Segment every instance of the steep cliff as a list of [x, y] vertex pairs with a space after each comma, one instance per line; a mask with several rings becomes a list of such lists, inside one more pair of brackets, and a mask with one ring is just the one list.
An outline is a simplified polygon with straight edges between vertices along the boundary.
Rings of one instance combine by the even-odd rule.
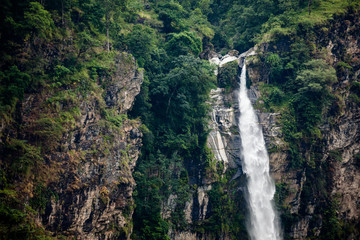
[[[181, 1], [173, 0], [139, 1], [18, 0], [4, 2], [0, 8], [0, 112], [0, 239], [190, 239], [247, 239], [246, 178], [241, 169], [242, 152], [238, 128], [237, 75], [247, 55], [250, 96], [263, 128], [277, 190], [275, 201], [281, 217], [285, 239], [359, 239], [359, 172], [360, 168], [359, 135], [360, 72], [359, 29], [359, 1], [324, 0], [310, 1]], [[257, 42], [261, 43], [242, 55], [232, 48], [243, 51]], [[219, 66], [212, 68], [206, 58]], [[213, 49], [228, 55], [214, 54]], [[217, 81], [212, 73], [216, 68]]]
[[[140, 151], [142, 134], [139, 121], [127, 119], [126, 113], [131, 107], [143, 81], [142, 71], [138, 69], [133, 57], [125, 52], [114, 56], [114, 61], [107, 73], [95, 80], [85, 94], [74, 89], [53, 88], [45, 86], [35, 93], [27, 94], [22, 102], [17, 106], [16, 123], [2, 130], [3, 141], [1, 165], [3, 179], [7, 179], [4, 187], [10, 191], [15, 187], [17, 194], [13, 196], [2, 191], [3, 202], [12, 201], [13, 197], [17, 198], [19, 208], [29, 206], [38, 212], [35, 217], [37, 226], [46, 228], [48, 235], [63, 236], [79, 239], [128, 239], [132, 231], [132, 217], [134, 206], [132, 195], [135, 184], [132, 174]], [[15, 177], [11, 175], [13, 167], [22, 168]], [[36, 159], [35, 163], [27, 163], [27, 158]], [[8, 234], [17, 234], [10, 230]], [[31, 151], [36, 151], [36, 157]]]
[[351, 12], [337, 17], [327, 25], [319, 27], [314, 42], [319, 49], [323, 49], [321, 54], [315, 53], [316, 58], [325, 58], [328, 64], [333, 66], [336, 70], [338, 82], [331, 86], [331, 92], [334, 96], [331, 102], [322, 112], [322, 120], [319, 126], [321, 137], [310, 143], [305, 139], [300, 139], [302, 152], [306, 163], [299, 168], [292, 166], [288, 144], [284, 138], [283, 132], [285, 115], [281, 108], [274, 108], [280, 112], [268, 112], [269, 108], [264, 107], [264, 101], [268, 101], [269, 93], [264, 88], [264, 83], [268, 83], [270, 70], [268, 64], [260, 57], [271, 53], [275, 47], [284, 51], [290, 48], [291, 41], [278, 40], [258, 47], [258, 57], [248, 60], [249, 76], [252, 83], [251, 88], [257, 101], [260, 121], [263, 125], [263, 129], [270, 154], [272, 174], [277, 184], [277, 200], [282, 217], [283, 225], [286, 238], [297, 239], [306, 239], [310, 237], [324, 239], [340, 237], [344, 239], [358, 239], [359, 213], [359, 204], [360, 196], [358, 191], [360, 174], [358, 162], [359, 156], [359, 105], [357, 88], [359, 79], [359, 16], [357, 12]]
[[[263, 128], [266, 143], [270, 157], [271, 174], [276, 182], [276, 193], [275, 200], [282, 223], [284, 239], [306, 239], [310, 238], [321, 239], [358, 239], [359, 213], [359, 141], [359, 61], [358, 32], [359, 14], [351, 11], [339, 16], [332, 21], [316, 27], [317, 34], [300, 32], [291, 38], [287, 36], [276, 38], [266, 43], [262, 43], [241, 56], [228, 57], [229, 62], [236, 60], [242, 65], [247, 55], [248, 78], [250, 90], [249, 94], [253, 104], [257, 109], [259, 121]], [[213, 172], [210, 167], [202, 179], [202, 183], [194, 190], [185, 210], [189, 227], [187, 231], [171, 232], [170, 236], [174, 239], [233, 239], [239, 233], [219, 217], [216, 221], [226, 227], [219, 229], [211, 229], [207, 227], [216, 214], [214, 210], [215, 200], [212, 194], [216, 193], [229, 198], [227, 204], [238, 210], [237, 214], [246, 216], [247, 212], [244, 202], [244, 187], [245, 181], [241, 169], [241, 152], [236, 120], [238, 115], [236, 92], [236, 86], [231, 86], [232, 80], [227, 81], [218, 76], [218, 85], [225, 87], [211, 90], [211, 118], [208, 145], [214, 154]], [[289, 100], [294, 95], [298, 95], [303, 92], [293, 93], [283, 80], [276, 80], [277, 62], [277, 53], [280, 58], [291, 54], [294, 42], [298, 37], [302, 37], [312, 37], [304, 46], [315, 48], [308, 58], [322, 59], [336, 70], [337, 81], [330, 81], [326, 87], [332, 96], [321, 110], [321, 121], [314, 122], [312, 134], [298, 129], [294, 139], [289, 139], [289, 126], [296, 126], [299, 116], [296, 109]], [[211, 62], [222, 65], [216, 54], [210, 54]], [[235, 195], [241, 206], [237, 205], [231, 200]], [[243, 220], [234, 225], [245, 226], [247, 221]], [[246, 231], [239, 237], [246, 240]], [[221, 212], [228, 217], [225, 206]], [[219, 194], [218, 185], [225, 190]], [[220, 68], [215, 73], [225, 72]], [[288, 111], [295, 108], [295, 112]], [[227, 194], [232, 191], [234, 195]]]

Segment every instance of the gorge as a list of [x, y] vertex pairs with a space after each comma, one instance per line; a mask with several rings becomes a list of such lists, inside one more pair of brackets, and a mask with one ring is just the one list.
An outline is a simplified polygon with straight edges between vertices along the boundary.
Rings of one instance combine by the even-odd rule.
[[142, 240], [321, 239], [360, 239], [360, 2], [356, 0], [311, 1], [151, 0], [116, 1], [100, 0], [28, 0], [6, 1], [1, 5], [0, 34], [0, 239], [137, 239]]

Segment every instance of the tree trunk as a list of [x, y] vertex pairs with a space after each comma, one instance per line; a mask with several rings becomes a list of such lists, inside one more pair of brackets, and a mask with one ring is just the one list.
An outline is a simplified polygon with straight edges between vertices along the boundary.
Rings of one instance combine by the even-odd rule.
[[308, 8], [309, 16], [311, 14], [311, 10], [312, 0], [308, 0]]

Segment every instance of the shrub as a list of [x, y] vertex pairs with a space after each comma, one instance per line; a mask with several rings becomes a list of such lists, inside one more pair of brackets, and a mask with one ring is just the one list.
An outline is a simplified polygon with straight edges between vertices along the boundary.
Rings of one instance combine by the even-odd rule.
[[41, 159], [40, 148], [33, 146], [29, 144], [24, 140], [12, 139], [6, 143], [4, 147], [4, 158], [9, 161], [13, 174], [21, 176], [29, 176], [32, 170]]
[[181, 32], [179, 33], [175, 33], [169, 34], [167, 43], [166, 44], [166, 48], [168, 53], [173, 56], [178, 56], [182, 55], [193, 54], [194, 56], [198, 56], [202, 51], [202, 40], [193, 33], [191, 32]]
[[127, 35], [126, 40], [127, 45], [138, 62], [140, 67], [142, 67], [145, 65], [146, 61], [150, 61], [150, 55], [152, 51], [156, 48], [155, 43], [156, 45], [156, 37], [153, 29], [150, 28], [139, 24], [138, 24], [133, 27], [133, 28], [132, 32]]
[[238, 65], [237, 61], [234, 61], [227, 63], [220, 68], [219, 71], [217, 78], [219, 88], [234, 88], [238, 87]]
[[52, 19], [51, 14], [46, 10], [44, 8], [39, 2], [30, 2], [29, 4], [29, 8], [24, 14], [25, 23], [26, 23], [28, 28], [35, 33], [41, 38], [47, 38], [52, 36], [52, 34], [54, 27], [54, 23]]
[[7, 70], [3, 72], [0, 72], [0, 99], [2, 104], [9, 105], [16, 99], [22, 100], [23, 98], [25, 89], [26, 89], [30, 82], [30, 76], [27, 74], [20, 71], [17, 66], [12, 66]]

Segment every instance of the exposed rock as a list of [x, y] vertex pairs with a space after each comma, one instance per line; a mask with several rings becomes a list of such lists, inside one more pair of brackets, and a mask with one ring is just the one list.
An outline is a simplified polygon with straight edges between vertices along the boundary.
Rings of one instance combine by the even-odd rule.
[[[335, 163], [334, 166], [333, 185], [332, 194], [339, 199], [339, 215], [343, 218], [354, 221], [360, 219], [360, 170], [355, 161], [355, 155], [360, 153], [360, 106], [354, 106], [349, 102], [344, 109], [344, 115], [340, 116], [335, 124], [330, 127], [330, 130], [324, 133], [324, 138], [326, 139], [327, 153], [330, 151], [336, 151], [341, 152], [341, 162]], [[327, 156], [325, 154], [324, 160], [325, 162]]]
[[205, 220], [208, 208], [209, 198], [207, 194], [207, 192], [211, 190], [212, 186], [210, 185], [206, 185], [204, 186], [198, 187], [197, 192], [199, 208], [200, 209], [199, 212], [198, 219], [196, 220], [201, 220], [199, 221]]
[[230, 50], [228, 53], [228, 55], [236, 57], [240, 56], [239, 55], [239, 51], [235, 50]]
[[[327, 109], [328, 113], [324, 114], [321, 128], [323, 139], [322, 158], [316, 160], [327, 166], [327, 190], [331, 198], [336, 199], [338, 206], [337, 212], [340, 220], [352, 224], [359, 224], [360, 210], [360, 196], [359, 192], [360, 184], [360, 170], [355, 161], [355, 155], [360, 153], [360, 106], [349, 99], [349, 85], [351, 81], [357, 81], [360, 65], [356, 60], [360, 57], [359, 38], [357, 32], [359, 28], [359, 18], [356, 14], [347, 16], [346, 25], [340, 18], [332, 22], [325, 34], [319, 30], [318, 44], [328, 50], [325, 57], [327, 62], [335, 67], [345, 57], [355, 59], [352, 63], [352, 73], [347, 69], [338, 69], [337, 74], [340, 82], [334, 85], [333, 92], [342, 96], [339, 100], [339, 111], [335, 116], [331, 109]], [[288, 208], [290, 213], [297, 217], [288, 234], [293, 239], [306, 239], [310, 237], [319, 236], [321, 229], [324, 212], [318, 212], [320, 202], [318, 196], [314, 195], [306, 202], [302, 201], [304, 185], [311, 180], [307, 179], [305, 170], [290, 170], [286, 152], [286, 145], [282, 139], [281, 126], [278, 120], [281, 116], [276, 113], [267, 113], [259, 111], [259, 119], [262, 124], [267, 146], [270, 151], [270, 157], [271, 173], [277, 183], [285, 183], [289, 191], [284, 203]], [[256, 86], [258, 82], [267, 82], [269, 72], [255, 56], [247, 60], [248, 75], [252, 85], [252, 100], [254, 104], [261, 95]], [[265, 53], [267, 46], [260, 46], [258, 51]], [[333, 160], [330, 154], [336, 154], [340, 160]], [[308, 149], [304, 155], [309, 156], [312, 149]], [[353, 236], [348, 236], [348, 239], [357, 239]], [[318, 220], [313, 221], [315, 213]]]
[[[171, 193], [167, 200], [167, 202], [163, 202], [162, 204], [162, 208], [161, 215], [163, 219], [167, 219], [171, 217], [171, 213], [174, 211], [177, 204], [176, 203], [177, 196], [172, 194]], [[190, 221], [191, 223], [191, 218]]]
[[[207, 144], [214, 154], [216, 162], [220, 162], [223, 167], [223, 174], [230, 169], [237, 168], [241, 169], [240, 155], [240, 148], [239, 144], [240, 140], [237, 119], [239, 113], [238, 108], [238, 103], [236, 91], [230, 90], [223, 88], [212, 89], [210, 95], [210, 105], [212, 110], [210, 114], [211, 118], [209, 122], [210, 133], [207, 140]], [[217, 180], [210, 174], [202, 177], [200, 184], [193, 193], [190, 199], [186, 204], [184, 210], [186, 222], [191, 226], [191, 224], [201, 222], [207, 219], [210, 211], [208, 192], [212, 189], [212, 184]], [[214, 237], [205, 233], [201, 234], [193, 232], [189, 230], [178, 232], [171, 229], [169, 236], [175, 240], [187, 240], [214, 239]], [[239, 60], [237, 56], [239, 52], [235, 51], [222, 57], [215, 53], [208, 55], [211, 57], [210, 62], [220, 67], [229, 62]], [[170, 208], [169, 198], [162, 211]], [[233, 176], [232, 180], [241, 176], [241, 170]], [[223, 234], [220, 239], [228, 239], [227, 234]]]
[[238, 57], [237, 56], [233, 56], [228, 54], [224, 56], [220, 59], [219, 67], [221, 67], [227, 63], [230, 62], [234, 61], [238, 61]]
[[[76, 121], [72, 126], [65, 126], [60, 141], [49, 139], [47, 144], [50, 151], [45, 157], [47, 162], [46, 169], [47, 173], [38, 173], [47, 175], [47, 189], [55, 194], [46, 205], [45, 211], [39, 216], [38, 222], [43, 224], [46, 229], [57, 235], [62, 235], [69, 238], [84, 239], [129, 239], [132, 231], [132, 218], [134, 203], [132, 196], [135, 183], [132, 173], [140, 152], [142, 134], [139, 129], [140, 124], [139, 120], [130, 120], [124, 119], [120, 125], [115, 125], [110, 121], [104, 119], [103, 112], [107, 110], [119, 114], [125, 114], [127, 110], [131, 108], [135, 97], [139, 92], [143, 77], [142, 72], [138, 70], [133, 57], [125, 53], [118, 56], [112, 74], [105, 81], [105, 96], [100, 92], [92, 91], [85, 97], [79, 94], [72, 104], [80, 109]], [[22, 108], [22, 115], [25, 137], [30, 138], [37, 120], [41, 118], [41, 114], [50, 114], [44, 106], [48, 98], [47, 89], [43, 89], [44, 93], [26, 96]], [[62, 104], [62, 108], [69, 107]]]
[[305, 217], [307, 218], [302, 219], [295, 224], [292, 228], [292, 230], [290, 234], [293, 239], [306, 239], [307, 235], [308, 235], [309, 225], [310, 217]]
[[190, 200], [186, 202], [185, 209], [184, 208], [185, 215], [185, 219], [187, 223], [187, 224], [191, 224], [192, 222], [192, 211], [194, 202], [193, 198], [190, 198]]
[[143, 71], [138, 69], [136, 65], [135, 60], [132, 55], [125, 53], [119, 55], [116, 59], [116, 63], [115, 70], [114, 74], [110, 77], [106, 83], [107, 85], [107, 89], [105, 98], [106, 104], [109, 107], [115, 108], [120, 112], [118, 113], [123, 113], [131, 108], [132, 105], [136, 96], [139, 94], [141, 85], [143, 80]]
[[240, 140], [237, 123], [238, 107], [237, 96], [235, 91], [228, 92], [227, 90], [220, 88], [211, 91], [211, 102], [210, 102], [212, 111], [211, 116], [210, 128], [211, 130], [209, 134], [208, 141], [208, 145], [213, 152], [217, 160], [224, 162], [225, 171], [228, 166], [233, 167], [241, 166], [239, 161], [240, 157], [240, 148], [238, 144]]
[[205, 238], [199, 238], [196, 233], [193, 233], [188, 231], [184, 231], [182, 232], [178, 232], [180, 233], [174, 232], [172, 232], [168, 235], [172, 238], [170, 239], [179, 240], [202, 240]]

